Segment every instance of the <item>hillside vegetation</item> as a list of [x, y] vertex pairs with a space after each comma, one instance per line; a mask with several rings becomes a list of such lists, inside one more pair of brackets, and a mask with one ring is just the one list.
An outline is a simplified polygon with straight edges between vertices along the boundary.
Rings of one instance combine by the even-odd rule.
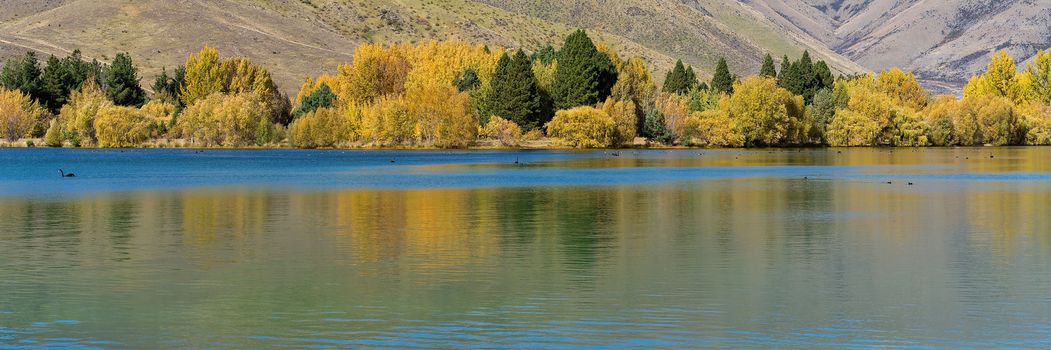
[[118, 52], [127, 52], [140, 59], [142, 74], [150, 80], [164, 68], [180, 64], [185, 57], [207, 43], [235, 55], [244, 56], [272, 68], [275, 80], [284, 92], [293, 91], [304, 77], [317, 75], [343, 62], [351, 61], [354, 47], [363, 42], [405, 43], [451, 39], [531, 51], [557, 42], [577, 27], [588, 29], [596, 39], [630, 56], [640, 56], [658, 70], [669, 70], [678, 57], [695, 66], [702, 77], [710, 77], [718, 56], [727, 56], [730, 66], [741, 72], [756, 68], [763, 54], [798, 56], [806, 48], [829, 63], [836, 72], [856, 72], [864, 69], [815, 42], [806, 42], [761, 22], [742, 5], [720, 1], [685, 2], [664, 0], [584, 1], [370, 0], [8, 0], [0, 1], [0, 59], [20, 56], [27, 50], [63, 56], [78, 48], [87, 57], [109, 62]]

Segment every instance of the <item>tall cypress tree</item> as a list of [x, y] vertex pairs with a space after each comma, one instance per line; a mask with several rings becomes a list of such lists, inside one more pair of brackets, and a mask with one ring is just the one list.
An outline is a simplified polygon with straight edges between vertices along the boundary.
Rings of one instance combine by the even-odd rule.
[[694, 70], [691, 66], [687, 66], [686, 73], [686, 91], [698, 86], [698, 79]]
[[730, 73], [725, 58], [720, 58], [710, 85], [710, 88], [715, 91], [730, 94], [733, 90], [733, 84], [734, 78]]
[[775, 66], [772, 58], [770, 54], [766, 54], [763, 61], [760, 72], [760, 76], [768, 77], [773, 78], [777, 78], [777, 74]]
[[684, 93], [689, 90], [689, 86], [687, 78], [687, 72], [681, 60], [678, 60], [673, 69], [668, 72], [665, 79], [663, 87], [663, 91], [667, 93], [674, 93], [679, 94]]
[[547, 121], [548, 113], [544, 109], [539, 85], [532, 71], [531, 59], [520, 50], [512, 56], [505, 53], [498, 62], [490, 84], [491, 88], [486, 103], [488, 115], [497, 116], [513, 121], [525, 130], [534, 129], [543, 125]]
[[129, 54], [125, 53], [118, 53], [112, 64], [107, 71], [105, 80], [107, 89], [107, 93], [110, 98], [115, 104], [123, 106], [141, 106], [145, 101], [145, 93], [140, 84], [136, 69]]
[[558, 63], [552, 88], [552, 94], [557, 108], [564, 109], [585, 105], [592, 105], [604, 100], [610, 95], [611, 90], [617, 79], [616, 69], [607, 55], [598, 51], [592, 41], [583, 30], [578, 30], [566, 37], [564, 45], [557, 54]]
[[778, 86], [785, 89], [787, 84], [786, 79], [788, 76], [791, 69], [791, 61], [787, 55], [784, 55], [782, 58], [780, 71], [777, 77]]
[[834, 83], [834, 77], [830, 69], [825, 61], [818, 60], [814, 65], [814, 69], [813, 71], [816, 79], [816, 83], [815, 90], [819, 91], [819, 90], [828, 88], [829, 89], [833, 87]]
[[814, 71], [813, 62], [810, 57], [808, 51], [804, 51], [802, 57], [794, 65], [798, 75], [799, 81], [797, 85], [798, 90], [793, 92], [804, 97], [806, 102], [810, 103], [816, 90], [816, 79], [814, 75]]

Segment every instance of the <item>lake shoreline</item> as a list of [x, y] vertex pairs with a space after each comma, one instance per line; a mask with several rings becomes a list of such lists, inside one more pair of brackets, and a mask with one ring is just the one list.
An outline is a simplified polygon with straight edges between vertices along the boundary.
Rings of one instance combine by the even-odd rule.
[[370, 146], [325, 148], [302, 148], [294, 147], [287, 143], [273, 144], [261, 146], [236, 147], [206, 146], [195, 145], [184, 139], [164, 139], [136, 147], [116, 148], [92, 147], [77, 147], [67, 144], [61, 147], [51, 147], [46, 145], [41, 137], [14, 141], [0, 140], [0, 149], [9, 148], [43, 148], [66, 149], [101, 150], [110, 149], [186, 149], [209, 150], [390, 150], [394, 151], [429, 150], [439, 151], [446, 150], [485, 151], [509, 151], [520, 150], [524, 151], [539, 150], [568, 151], [576, 150], [583, 151], [605, 150], [609, 151], [628, 150], [695, 150], [718, 149], [741, 150], [772, 149], [843, 149], [866, 148], [905, 149], [985, 148], [1040, 147], [1039, 145], [1010, 145], [996, 146], [992, 145], [958, 146], [917, 146], [913, 147], [897, 146], [881, 146], [839, 147], [823, 145], [802, 145], [771, 147], [719, 147], [715, 148], [657, 144], [653, 145], [637, 141], [633, 145], [619, 148], [577, 148], [565, 146], [559, 146], [556, 141], [550, 138], [533, 141], [527, 141], [518, 146], [504, 146], [495, 141], [489, 140], [482, 140], [476, 144], [462, 148], [414, 147], [374, 147]]

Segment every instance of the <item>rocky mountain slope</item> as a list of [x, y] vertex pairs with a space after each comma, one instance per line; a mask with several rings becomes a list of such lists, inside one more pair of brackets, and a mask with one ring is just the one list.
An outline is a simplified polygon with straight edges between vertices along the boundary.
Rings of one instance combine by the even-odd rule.
[[877, 70], [897, 66], [913, 70], [930, 85], [956, 91], [972, 74], [983, 70], [995, 50], [1006, 49], [1017, 59], [1029, 59], [1039, 50], [1051, 47], [1051, 1], [1045, 0], [746, 0], [745, 3], [781, 28], [820, 41], [835, 51], [870, 69]]

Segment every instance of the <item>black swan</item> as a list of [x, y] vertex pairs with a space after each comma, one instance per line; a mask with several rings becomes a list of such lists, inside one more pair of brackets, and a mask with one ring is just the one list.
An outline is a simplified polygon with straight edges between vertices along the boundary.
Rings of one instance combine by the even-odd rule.
[[77, 176], [73, 173], [66, 173], [61, 169], [59, 169], [61, 177], [74, 177]]

